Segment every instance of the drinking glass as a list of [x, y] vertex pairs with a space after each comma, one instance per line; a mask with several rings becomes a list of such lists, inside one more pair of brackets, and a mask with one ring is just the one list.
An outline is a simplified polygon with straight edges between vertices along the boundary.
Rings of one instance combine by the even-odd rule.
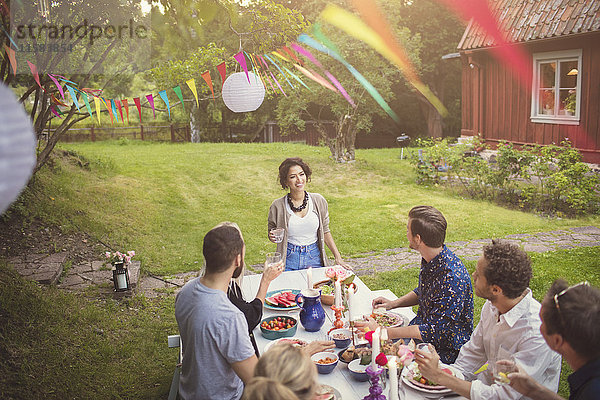
[[416, 347], [417, 349], [423, 353], [430, 354], [431, 354], [431, 352], [429, 348], [429, 343], [422, 342], [424, 343], [419, 343]]
[[510, 379], [506, 376], [513, 372], [519, 372], [513, 359], [511, 356], [510, 358], [503, 359], [504, 363], [500, 363], [498, 362], [494, 363], [493, 368], [493, 377], [495, 382], [499, 384], [505, 384], [510, 383]]
[[269, 266], [271, 266], [277, 264], [282, 260], [282, 256], [281, 253], [277, 252], [273, 252], [271, 253], [267, 253], [266, 257], [266, 261]]
[[285, 229], [283, 228], [278, 228], [273, 230], [272, 230], [274, 237], [274, 242], [277, 243], [281, 243], [283, 240]]

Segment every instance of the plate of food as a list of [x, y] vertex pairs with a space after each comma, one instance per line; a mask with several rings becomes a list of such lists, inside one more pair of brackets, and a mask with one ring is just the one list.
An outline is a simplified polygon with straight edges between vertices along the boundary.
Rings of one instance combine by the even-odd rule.
[[272, 346], [277, 343], [288, 343], [293, 345], [294, 346], [302, 348], [308, 345], [309, 342], [305, 340], [299, 338], [293, 337], [283, 337], [285, 338], [280, 338], [268, 343], [264, 348], [264, 352], [265, 352]]
[[295, 301], [296, 295], [300, 293], [300, 290], [294, 289], [282, 289], [268, 292], [265, 299], [264, 308], [278, 311], [295, 310], [299, 309], [299, 308]]
[[398, 327], [408, 325], [409, 322], [407, 318], [400, 314], [394, 312], [388, 311], [382, 312], [375, 312], [371, 314], [371, 317], [374, 318], [378, 325], [385, 327]]
[[342, 400], [341, 394], [336, 389], [329, 385], [323, 384], [319, 384], [316, 393], [315, 400]]
[[[414, 361], [403, 369], [401, 375], [401, 379], [406, 385], [415, 390], [426, 393], [435, 394], [445, 394], [450, 393], [453, 391], [446, 387], [430, 381], [421, 375], [417, 364]], [[463, 374], [451, 365], [441, 364], [442, 371], [449, 374], [457, 377], [464, 380]]]

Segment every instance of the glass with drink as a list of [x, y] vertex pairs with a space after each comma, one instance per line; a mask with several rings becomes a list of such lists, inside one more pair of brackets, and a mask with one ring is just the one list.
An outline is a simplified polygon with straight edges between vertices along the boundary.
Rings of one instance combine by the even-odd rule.
[[278, 229], [274, 229], [271, 231], [273, 234], [275, 244], [276, 243], [281, 243], [283, 240], [285, 229], [283, 228], [276, 228]]

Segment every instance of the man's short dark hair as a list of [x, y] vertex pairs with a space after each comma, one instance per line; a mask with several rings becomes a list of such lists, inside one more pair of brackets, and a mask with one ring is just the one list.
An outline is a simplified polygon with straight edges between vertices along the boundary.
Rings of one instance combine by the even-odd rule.
[[543, 301], [542, 317], [548, 334], [560, 334], [566, 342], [568, 342], [578, 355], [587, 360], [592, 360], [600, 358], [600, 289], [587, 285], [581, 285], [573, 287], [558, 297], [559, 311], [553, 297], [569, 287], [567, 282], [561, 279], [555, 281], [547, 293]]
[[205, 235], [203, 245], [203, 253], [206, 263], [206, 271], [209, 273], [219, 273], [224, 271], [231, 266], [236, 256], [241, 255], [244, 243], [239, 231], [235, 226], [227, 225], [221, 225], [212, 229]]
[[484, 246], [483, 255], [487, 263], [483, 271], [488, 284], [499, 286], [502, 290], [504, 295], [511, 299], [519, 297], [529, 286], [532, 275], [531, 261], [527, 253], [518, 246], [505, 241], [493, 240], [491, 245]]
[[287, 180], [288, 174], [290, 168], [297, 165], [301, 167], [304, 172], [306, 176], [307, 182], [310, 182], [310, 178], [312, 174], [312, 172], [308, 164], [298, 157], [294, 157], [285, 159], [279, 166], [279, 181], [283, 189], [288, 189]]
[[411, 220], [411, 224], [410, 228], [413, 236], [420, 235], [420, 237], [426, 246], [433, 248], [441, 247], [444, 243], [447, 226], [447, 221], [439, 210], [431, 206], [423, 206], [425, 205], [413, 207], [409, 213], [409, 219]]

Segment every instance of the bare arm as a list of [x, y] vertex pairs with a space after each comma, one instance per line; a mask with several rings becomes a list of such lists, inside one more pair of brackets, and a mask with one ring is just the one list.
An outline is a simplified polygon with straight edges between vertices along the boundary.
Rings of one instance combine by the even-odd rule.
[[262, 302], [264, 304], [267, 291], [269, 286], [272, 281], [280, 275], [283, 271], [283, 259], [280, 263], [269, 266], [265, 261], [264, 269], [257, 294], [256, 293], [256, 298], [260, 299]]
[[325, 243], [327, 246], [331, 251], [334, 257], [335, 261], [335, 263], [342, 266], [347, 269], [352, 269], [352, 267], [343, 260], [339, 252], [332, 236], [331, 232], [328, 232], [324, 234], [324, 239]]
[[536, 381], [521, 368], [512, 361], [505, 360], [501, 360], [497, 363], [509, 366], [513, 365], [517, 372], [515, 372], [508, 374], [508, 378], [510, 381], [510, 386], [520, 393], [534, 400], [564, 400], [561, 396], [540, 384]]
[[399, 298], [395, 300], [389, 300], [383, 297], [379, 297], [373, 300], [372, 305], [374, 309], [378, 306], [382, 306], [389, 310], [394, 308], [403, 307], [409, 307], [414, 306], [418, 304], [418, 296], [414, 291], [410, 291], [410, 292]]
[[258, 361], [257, 357], [253, 354], [252, 356], [245, 360], [233, 363], [231, 365], [234, 371], [243, 382], [247, 384], [254, 375], [255, 367]]
[[415, 360], [419, 367], [421, 374], [426, 378], [450, 389], [470, 400], [471, 383], [446, 373], [439, 368], [439, 357], [433, 346], [429, 345], [429, 349], [432, 353], [426, 353], [416, 349], [415, 356]]

